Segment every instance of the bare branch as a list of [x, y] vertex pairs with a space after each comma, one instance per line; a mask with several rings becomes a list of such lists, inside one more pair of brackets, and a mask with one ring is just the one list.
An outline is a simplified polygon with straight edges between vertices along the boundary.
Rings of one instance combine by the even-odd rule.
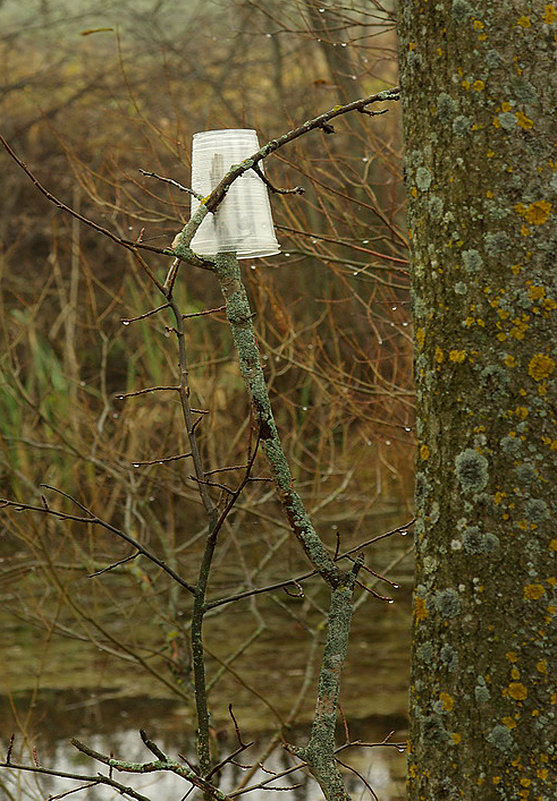
[[26, 765], [9, 762], [0, 763], [0, 767], [4, 767], [23, 772], [29, 772], [41, 775], [53, 776], [57, 778], [81, 781], [93, 784], [102, 784], [114, 788], [122, 795], [135, 799], [135, 801], [151, 801], [151, 799], [141, 793], [114, 780], [111, 776], [107, 776], [100, 774], [93, 776], [54, 769]]
[[188, 319], [201, 316], [214, 314], [225, 310], [225, 304], [216, 308], [204, 310], [199, 312], [190, 313], [182, 314], [182, 319]]
[[330, 126], [329, 121], [337, 117], [353, 111], [360, 111], [373, 103], [389, 101], [397, 101], [401, 98], [399, 88], [393, 88], [344, 105], [339, 105], [311, 120], [307, 121], [297, 128], [286, 133], [277, 139], [272, 140], [263, 146], [254, 154], [239, 164], [234, 166], [223, 178], [205, 202], [206, 207], [209, 212], [213, 212], [217, 209], [225, 195], [227, 190], [234, 180], [262, 160], [280, 148], [312, 130], [321, 129], [328, 133], [333, 133], [334, 129]]
[[144, 742], [147, 746], [157, 757], [156, 761], [148, 762], [140, 762], [136, 763], [117, 759], [94, 750], [89, 746], [74, 738], [71, 741], [75, 748], [90, 757], [97, 760], [110, 767], [122, 772], [141, 774], [163, 771], [174, 773], [204, 792], [215, 801], [229, 801], [229, 796], [224, 793], [189, 767], [185, 767], [180, 763], [166, 756], [143, 732], [141, 735]]
[[[211, 609], [228, 603], [255, 595], [261, 594], [283, 588], [288, 585], [293, 584], [298, 584], [316, 575], [318, 570], [311, 570], [294, 578], [290, 578], [259, 588], [246, 590], [227, 597], [218, 599], [211, 601], [207, 604], [207, 609]], [[406, 535], [409, 529], [415, 521], [412, 520], [407, 523], [382, 534], [374, 537], [363, 542], [343, 553], [336, 556], [335, 561], [348, 557], [352, 554], [362, 550], [379, 541], [397, 534]]]
[[147, 177], [151, 177], [171, 185], [179, 190], [192, 196], [201, 201], [203, 200], [203, 196], [190, 188], [184, 186], [174, 179], [162, 176], [161, 176], [156, 173], [139, 168], [138, 172]]
[[126, 326], [134, 322], [142, 320], [154, 315], [165, 309], [169, 307], [168, 302], [162, 305], [143, 314], [128, 318], [122, 318], [121, 323]]
[[143, 742], [150, 751], [159, 759], [164, 761], [168, 759], [168, 758], [160, 748], [151, 740], [147, 736], [145, 730], [141, 729], [139, 733]]
[[17, 511], [27, 511], [38, 512], [49, 515], [61, 520], [70, 520], [76, 522], [97, 525], [109, 531], [130, 544], [142, 555], [158, 566], [175, 580], [178, 584], [186, 589], [193, 594], [195, 593], [195, 587], [184, 579], [162, 560], [138, 542], [133, 537], [100, 518], [96, 516], [88, 517], [83, 517], [62, 512], [51, 508], [45, 510], [44, 506], [35, 506], [14, 501], [7, 499], [0, 499], [0, 507], [9, 507], [13, 508]]
[[305, 190], [303, 186], [298, 186], [288, 189], [275, 187], [263, 172], [258, 165], [254, 165], [252, 169], [266, 185], [272, 193], [285, 195], [290, 194], [304, 194]]
[[164, 457], [156, 458], [152, 460], [140, 461], [135, 461], [131, 464], [136, 468], [144, 466], [156, 465], [160, 465], [184, 459], [192, 456], [192, 452], [190, 451], [185, 453]]
[[88, 574], [87, 578], [93, 578], [110, 571], [137, 558], [140, 554], [138, 550], [135, 553], [111, 564], [90, 574]]
[[364, 785], [368, 790], [375, 801], [379, 801], [379, 799], [372, 787], [365, 777], [352, 766], [342, 761], [337, 757], [336, 762], [346, 769], [352, 772], [361, 780]]

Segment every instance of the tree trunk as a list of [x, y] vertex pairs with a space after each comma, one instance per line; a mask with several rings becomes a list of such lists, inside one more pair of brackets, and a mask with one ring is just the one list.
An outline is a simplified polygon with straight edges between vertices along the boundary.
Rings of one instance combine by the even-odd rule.
[[476, 4], [460, 0], [406, 0], [400, 6], [399, 23], [409, 225], [411, 230], [418, 414], [416, 578], [412, 680], [410, 708], [409, 800], [466, 799], [553, 799], [556, 779], [551, 767], [556, 732], [550, 674], [557, 661], [549, 631], [555, 582], [549, 565], [557, 547], [554, 518], [556, 462], [555, 407], [555, 285], [557, 165], [551, 151], [557, 126], [554, 45], [557, 16], [555, 4], [498, 0]]

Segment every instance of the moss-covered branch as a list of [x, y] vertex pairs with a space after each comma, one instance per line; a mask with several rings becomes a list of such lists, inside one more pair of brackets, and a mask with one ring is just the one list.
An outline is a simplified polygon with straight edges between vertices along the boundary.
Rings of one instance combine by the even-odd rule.
[[363, 558], [359, 558], [349, 573], [344, 575], [339, 584], [331, 593], [331, 601], [328, 616], [327, 636], [321, 664], [315, 713], [309, 742], [305, 748], [293, 748], [292, 751], [306, 762], [312, 774], [319, 784], [327, 801], [348, 801], [349, 797], [345, 789], [343, 780], [335, 758], [336, 747], [335, 734], [337, 711], [341, 682], [341, 675], [347, 655], [353, 607], [353, 595], [357, 574], [363, 562]]
[[228, 796], [185, 764], [172, 759], [165, 754], [150, 740], [145, 736], [144, 732], [140, 732], [144, 742], [151, 751], [156, 754], [157, 758], [148, 762], [133, 762], [114, 758], [96, 751], [85, 744], [74, 738], [71, 742], [77, 750], [119, 772], [142, 774], [162, 771], [174, 773], [204, 792], [205, 797], [209, 797], [215, 801], [230, 801]]
[[292, 475], [282, 447], [270, 402], [252, 321], [252, 313], [235, 254], [220, 254], [216, 259], [215, 270], [226, 304], [226, 312], [238, 354], [240, 369], [252, 401], [253, 411], [260, 433], [261, 444], [268, 460], [279, 499], [294, 533], [311, 563], [330, 586], [337, 586], [341, 576], [341, 572], [319, 537], [306, 511], [302, 500], [294, 488]]
[[220, 254], [216, 259], [215, 270], [226, 304], [226, 311], [237, 350], [240, 368], [251, 398], [254, 415], [259, 427], [260, 439], [271, 469], [278, 496], [294, 533], [311, 563], [331, 588], [331, 599], [328, 617], [328, 632], [321, 665], [315, 715], [309, 742], [307, 748], [294, 750], [305, 760], [328, 801], [347, 801], [348, 797], [335, 758], [335, 730], [341, 675], [347, 652], [353, 607], [353, 594], [356, 577], [363, 560], [358, 559], [348, 574], [339, 569], [315, 530], [300, 497], [293, 487], [293, 479], [282, 446], [272, 411], [252, 321], [252, 313], [235, 254]]

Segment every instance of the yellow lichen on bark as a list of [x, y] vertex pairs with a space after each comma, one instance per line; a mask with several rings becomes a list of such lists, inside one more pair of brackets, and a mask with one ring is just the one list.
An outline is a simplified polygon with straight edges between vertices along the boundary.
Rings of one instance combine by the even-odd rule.
[[536, 381], [541, 381], [549, 377], [553, 373], [555, 366], [555, 362], [549, 355], [542, 353], [536, 353], [531, 359], [528, 366], [528, 374]]

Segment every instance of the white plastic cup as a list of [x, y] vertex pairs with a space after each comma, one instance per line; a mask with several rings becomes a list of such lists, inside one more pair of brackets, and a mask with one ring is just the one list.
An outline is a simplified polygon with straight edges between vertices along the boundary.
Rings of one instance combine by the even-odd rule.
[[[207, 214], [192, 240], [191, 247], [198, 254], [211, 256], [225, 252], [235, 252], [238, 259], [255, 258], [274, 255], [280, 252], [280, 246], [275, 235], [267, 187], [258, 175], [252, 170], [248, 170], [234, 181], [215, 213]], [[191, 188], [204, 197], [208, 196], [232, 166], [239, 163], [257, 151], [259, 147], [256, 130], [247, 129], [227, 129], [198, 132], [193, 135]], [[201, 203], [192, 196], [191, 209], [192, 215]], [[263, 169], [261, 161], [258, 166]]]

